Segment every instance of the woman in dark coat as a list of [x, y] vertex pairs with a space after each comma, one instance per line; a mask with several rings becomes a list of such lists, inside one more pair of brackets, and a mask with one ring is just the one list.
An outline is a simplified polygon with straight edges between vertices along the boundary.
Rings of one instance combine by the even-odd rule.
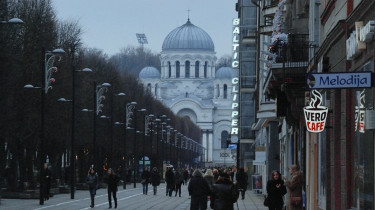
[[148, 189], [148, 184], [150, 180], [150, 172], [149, 172], [147, 167], [145, 167], [143, 173], [142, 171], [141, 177], [142, 181], [141, 182], [143, 186], [143, 194], [147, 195]]
[[238, 173], [236, 175], [237, 184], [237, 188], [240, 190], [242, 198], [243, 201], [244, 199], [246, 189], [247, 191], [248, 180], [248, 176], [246, 172], [245, 174], [244, 168], [240, 168]]
[[193, 173], [188, 186], [188, 190], [189, 194], [191, 197], [191, 203], [190, 210], [203, 210], [207, 209], [207, 197], [210, 193], [211, 191], [206, 180], [203, 178], [203, 174], [202, 173], [199, 169], [195, 169]]
[[281, 178], [281, 173], [276, 170], [274, 171], [273, 171], [271, 175], [271, 179], [267, 182], [267, 191], [269, 202], [269, 206], [268, 206], [270, 210], [282, 210], [283, 206], [283, 197], [286, 193], [287, 191], [284, 182]]
[[94, 198], [96, 194], [96, 190], [98, 189], [98, 184], [99, 184], [98, 180], [98, 176], [94, 169], [91, 167], [88, 173], [87, 179], [86, 181], [89, 186], [89, 190], [91, 199], [91, 203], [90, 207], [93, 208], [94, 206]]
[[117, 186], [120, 179], [118, 175], [117, 176], [111, 168], [109, 168], [107, 174], [104, 178], [104, 182], [107, 183], [108, 187], [108, 196], [109, 208], [112, 208], [111, 198], [111, 194], [112, 194], [115, 205], [115, 208], [117, 208], [117, 198], [116, 194], [118, 189]]
[[232, 210], [234, 209], [233, 204], [237, 201], [238, 197], [238, 193], [237, 189], [232, 182], [230, 176], [225, 173], [221, 173], [219, 177], [216, 183], [217, 184], [214, 184], [212, 188], [211, 199], [210, 207], [215, 210]]
[[153, 191], [155, 196], [157, 193], [157, 186], [161, 185], [160, 184], [160, 179], [161, 179], [157, 169], [158, 168], [154, 167], [151, 173], [151, 183], [153, 187]]
[[172, 170], [172, 168], [168, 168], [168, 169], [165, 175], [167, 186], [166, 195], [171, 197], [172, 193], [173, 189], [174, 191], [175, 183], [175, 179], [174, 174]]

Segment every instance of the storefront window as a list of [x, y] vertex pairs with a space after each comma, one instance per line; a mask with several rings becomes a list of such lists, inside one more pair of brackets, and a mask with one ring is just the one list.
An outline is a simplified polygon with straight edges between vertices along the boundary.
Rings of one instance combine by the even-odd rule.
[[[365, 130], [365, 133], [360, 133], [358, 129], [355, 134], [354, 149], [354, 154], [353, 181], [354, 185], [353, 200], [353, 207], [360, 209], [374, 209], [374, 131], [369, 130]], [[368, 109], [374, 105], [372, 105], [373, 91], [371, 88], [365, 89], [365, 108]], [[360, 91], [356, 91], [356, 94], [360, 94]], [[355, 104], [358, 106], [359, 101]]]

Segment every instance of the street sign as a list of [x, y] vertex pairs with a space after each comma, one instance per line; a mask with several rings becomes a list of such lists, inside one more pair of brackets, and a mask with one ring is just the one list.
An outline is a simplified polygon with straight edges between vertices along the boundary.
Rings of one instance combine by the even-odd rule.
[[367, 88], [371, 87], [372, 80], [371, 79], [371, 72], [353, 72], [349, 73], [345, 72], [339, 73], [315, 73], [307, 74], [306, 79], [307, 86], [311, 89], [329, 89], [350, 88]]
[[228, 149], [237, 149], [237, 144], [229, 144], [228, 147]]

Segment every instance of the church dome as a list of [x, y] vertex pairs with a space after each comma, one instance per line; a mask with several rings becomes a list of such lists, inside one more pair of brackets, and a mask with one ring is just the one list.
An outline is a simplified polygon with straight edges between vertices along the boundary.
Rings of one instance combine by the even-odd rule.
[[211, 38], [207, 32], [196, 26], [191, 23], [189, 19], [184, 25], [177, 28], [170, 32], [164, 40], [162, 47], [162, 51], [177, 50], [193, 50], [210, 51], [214, 51], [214, 44]]
[[223, 67], [219, 68], [216, 72], [215, 77], [219, 79], [229, 79], [233, 78], [233, 69], [230, 67]]
[[147, 66], [143, 68], [139, 74], [139, 78], [143, 79], [152, 78], [160, 78], [160, 73], [155, 67], [149, 66]]

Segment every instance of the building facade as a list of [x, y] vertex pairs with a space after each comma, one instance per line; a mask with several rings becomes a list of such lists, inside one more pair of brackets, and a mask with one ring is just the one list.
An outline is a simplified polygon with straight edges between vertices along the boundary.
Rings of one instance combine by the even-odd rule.
[[[375, 50], [375, 0], [332, 0], [328, 1], [304, 0], [299, 1], [275, 0], [257, 1], [259, 10], [259, 58], [257, 94], [257, 119], [252, 128], [256, 131], [256, 145], [265, 149], [265, 160], [256, 158], [255, 172], [264, 176], [263, 181], [267, 181], [272, 170], [280, 170], [283, 175], [289, 178], [288, 167], [293, 164], [299, 165], [304, 176], [303, 191], [305, 209], [374, 209], [375, 192], [374, 143], [374, 92], [373, 83], [365, 87], [341, 87], [331, 81], [327, 86], [318, 88], [314, 87], [315, 82], [311, 83], [311, 75], [325, 74], [338, 77], [345, 74], [355, 75], [368, 72], [373, 81]], [[311, 90], [317, 90], [321, 96], [321, 105], [327, 108], [327, 117], [323, 131], [318, 133], [312, 132], [306, 123], [304, 110], [315, 98]], [[288, 197], [286, 194], [286, 204], [289, 208]]]
[[227, 149], [227, 142], [231, 129], [232, 92], [233, 90], [232, 86], [233, 70], [229, 67], [223, 67], [219, 69], [215, 69], [215, 64], [217, 59], [214, 49], [214, 44], [210, 36], [202, 29], [192, 24], [189, 19], [185, 24], [171, 31], [166, 37], [163, 43], [160, 58], [161, 66], [161, 70], [149, 66], [142, 69], [139, 75], [140, 80], [144, 85], [145, 89], [157, 99], [161, 101], [175, 113], [181, 117], [188, 117], [201, 128], [202, 134], [202, 146], [206, 148], [204, 160], [207, 166], [220, 166], [225, 165], [229, 166], [235, 164], [236, 154], [232, 151]]

